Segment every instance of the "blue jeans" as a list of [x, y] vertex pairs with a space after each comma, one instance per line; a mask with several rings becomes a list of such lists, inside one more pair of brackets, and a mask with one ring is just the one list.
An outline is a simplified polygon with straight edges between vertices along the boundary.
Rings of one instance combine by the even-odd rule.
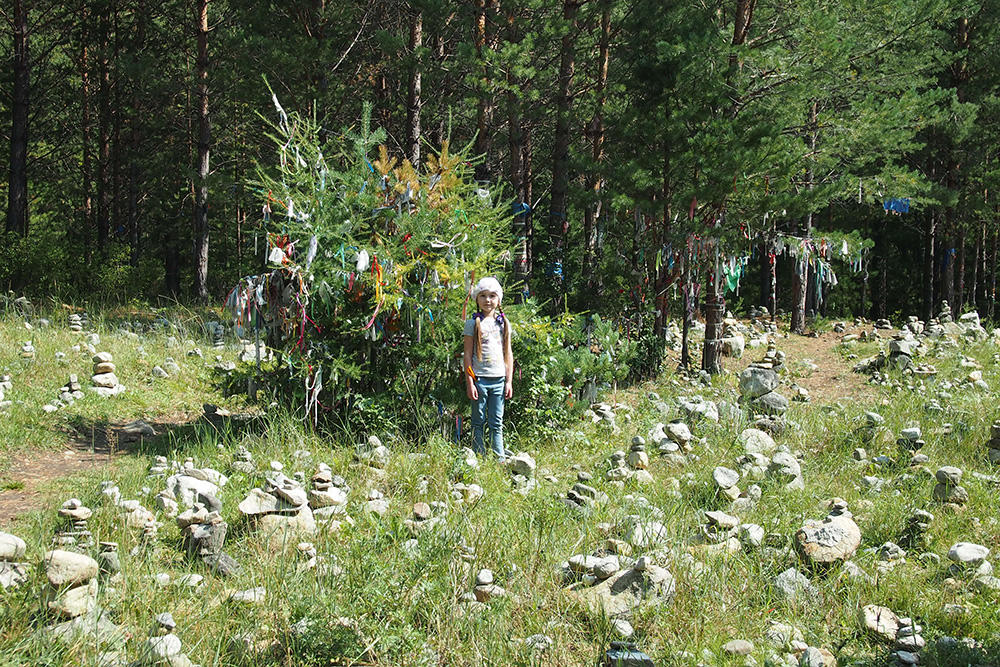
[[472, 402], [473, 449], [478, 454], [482, 455], [486, 453], [484, 442], [484, 426], [488, 426], [491, 432], [491, 448], [500, 461], [504, 461], [506, 457], [503, 441], [503, 425], [505, 377], [477, 377], [474, 382], [478, 392], [478, 399]]

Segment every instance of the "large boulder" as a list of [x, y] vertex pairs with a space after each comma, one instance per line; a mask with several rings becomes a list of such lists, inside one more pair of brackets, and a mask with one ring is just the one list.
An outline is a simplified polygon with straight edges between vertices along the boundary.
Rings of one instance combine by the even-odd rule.
[[87, 582], [98, 575], [99, 567], [97, 561], [83, 554], [64, 550], [54, 550], [46, 553], [43, 561], [48, 581], [52, 586], [57, 587], [82, 584]]
[[643, 570], [631, 568], [620, 571], [596, 585], [575, 591], [579, 600], [594, 613], [600, 613], [612, 618], [621, 618], [629, 616], [634, 610], [642, 606], [657, 606], [669, 603], [674, 597], [676, 590], [675, 578], [667, 569], [653, 565], [645, 565]]
[[739, 376], [739, 385], [741, 394], [748, 399], [752, 399], [762, 396], [775, 390], [779, 383], [779, 377], [777, 373], [770, 369], [760, 368], [751, 366], [742, 371]]
[[855, 553], [861, 542], [861, 530], [853, 520], [845, 516], [829, 516], [821, 521], [809, 520], [795, 533], [795, 545], [800, 555], [806, 563], [824, 565], [847, 560]]

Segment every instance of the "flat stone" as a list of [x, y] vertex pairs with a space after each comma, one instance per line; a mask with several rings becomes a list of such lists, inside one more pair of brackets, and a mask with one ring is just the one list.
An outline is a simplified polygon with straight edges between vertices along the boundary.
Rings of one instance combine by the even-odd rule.
[[954, 466], [943, 466], [936, 471], [935, 476], [938, 483], [953, 486], [957, 486], [960, 484], [962, 476], [962, 470]]
[[709, 524], [713, 526], [717, 526], [724, 530], [731, 530], [740, 526], [740, 521], [737, 517], [718, 511], [705, 511], [704, 515]]
[[739, 472], [723, 466], [718, 466], [713, 471], [712, 475], [714, 483], [721, 489], [728, 489], [737, 485], [740, 480], [740, 476]]
[[777, 445], [770, 435], [763, 431], [758, 429], [749, 428], [742, 431], [738, 439], [739, 443], [746, 454], [756, 454], [769, 455], [777, 449]]
[[602, 613], [613, 619], [629, 616], [633, 611], [641, 606], [657, 606], [669, 603], [674, 597], [676, 590], [675, 578], [665, 569], [651, 564], [645, 571], [625, 569], [591, 587], [574, 592], [577, 598], [594, 613]]
[[750, 655], [753, 651], [754, 648], [753, 643], [744, 639], [734, 639], [722, 645], [722, 652], [728, 655]]
[[112, 389], [116, 388], [120, 383], [117, 377], [114, 373], [102, 373], [93, 375], [91, 379], [93, 384], [97, 387], [101, 388]]
[[967, 542], [960, 542], [955, 544], [949, 549], [948, 558], [955, 563], [961, 566], [972, 567], [977, 566], [990, 556], [990, 549], [984, 546]]
[[900, 627], [899, 617], [890, 609], [882, 606], [874, 605], [867, 605], [861, 609], [859, 614], [861, 624], [866, 630], [887, 641], [894, 641], [896, 637]]
[[12, 534], [4, 532], [0, 532], [0, 561], [16, 561], [22, 559], [26, 552], [26, 543], [20, 538]]
[[771, 416], [777, 416], [784, 415], [787, 411], [789, 407], [789, 400], [781, 394], [772, 391], [756, 398], [750, 402], [750, 407], [756, 412]]
[[790, 602], [804, 602], [813, 603], [819, 600], [819, 592], [811, 583], [810, 579], [794, 568], [790, 568], [777, 575], [772, 581], [772, 587], [779, 597]]
[[109, 373], [115, 373], [116, 369], [116, 365], [111, 362], [102, 362], [94, 365], [92, 370], [94, 375], [99, 375]]
[[83, 554], [62, 550], [53, 550], [46, 553], [43, 560], [48, 581], [52, 586], [59, 587], [84, 583], [96, 577], [99, 571], [98, 563], [92, 558]]
[[676, 442], [681, 445], [685, 445], [692, 440], [693, 436], [688, 426], [682, 422], [672, 422], [664, 425], [664, 431], [666, 435], [671, 441]]

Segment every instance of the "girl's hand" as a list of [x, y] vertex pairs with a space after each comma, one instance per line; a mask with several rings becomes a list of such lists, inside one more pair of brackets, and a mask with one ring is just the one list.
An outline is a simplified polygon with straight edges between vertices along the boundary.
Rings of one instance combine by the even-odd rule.
[[513, 391], [512, 390], [512, 382], [508, 381], [505, 383], [504, 396], [506, 400], [512, 398]]
[[469, 400], [474, 401], [478, 399], [478, 391], [474, 382], [467, 382], [467, 396]]

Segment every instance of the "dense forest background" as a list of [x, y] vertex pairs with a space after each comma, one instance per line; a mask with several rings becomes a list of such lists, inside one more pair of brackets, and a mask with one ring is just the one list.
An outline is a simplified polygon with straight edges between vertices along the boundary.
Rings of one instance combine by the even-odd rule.
[[373, 124], [385, 129], [388, 152], [419, 166], [445, 142], [466, 148], [480, 191], [510, 209], [510, 281], [559, 309], [657, 313], [657, 322], [725, 294], [729, 306], [764, 304], [792, 311], [796, 329], [807, 311], [875, 317], [917, 313], [928, 319], [941, 299], [992, 318], [997, 265], [1000, 3], [963, 0], [694, 1], [510, 0], [326, 2], [322, 0], [106, 0], [70, 2], [15, 0], [2, 11], [0, 106], [8, 156], [6, 232], [0, 251], [2, 288], [74, 297], [222, 299], [240, 277], [264, 270], [268, 233], [282, 230], [265, 212], [264, 173], [280, 173], [273, 129], [277, 106], [315, 120], [332, 142], [358, 124], [368, 103]]

